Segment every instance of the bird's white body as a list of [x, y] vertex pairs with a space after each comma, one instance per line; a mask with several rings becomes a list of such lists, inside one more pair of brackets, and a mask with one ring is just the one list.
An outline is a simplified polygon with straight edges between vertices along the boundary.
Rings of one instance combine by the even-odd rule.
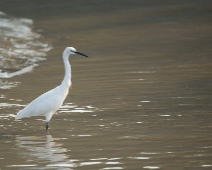
[[44, 116], [46, 117], [46, 121], [49, 122], [53, 114], [59, 109], [66, 97], [69, 91], [69, 89], [68, 88], [64, 89], [62, 87], [62, 83], [61, 85], [43, 94], [34, 100], [22, 110], [17, 114], [16, 119], [20, 119], [24, 117], [37, 116]]
[[65, 76], [60, 86], [58, 86], [55, 88], [43, 94], [34, 100], [22, 110], [18, 112], [17, 117], [16, 115], [15, 119], [20, 119], [24, 117], [37, 116], [46, 116], [47, 128], [48, 130], [48, 124], [52, 116], [60, 107], [63, 103], [67, 95], [68, 95], [69, 89], [71, 85], [71, 66], [68, 59], [70, 54], [78, 54], [83, 55], [87, 57], [87, 56], [81, 53], [77, 52], [75, 48], [71, 47], [67, 47], [63, 53], [63, 58], [65, 69]]

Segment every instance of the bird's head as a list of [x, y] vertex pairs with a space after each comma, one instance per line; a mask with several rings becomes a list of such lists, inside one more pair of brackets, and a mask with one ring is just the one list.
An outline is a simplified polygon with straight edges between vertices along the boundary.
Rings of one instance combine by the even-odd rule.
[[88, 57], [88, 56], [84, 54], [79, 52], [73, 47], [68, 47], [64, 50], [63, 54], [69, 56], [71, 54], [78, 54], [83, 56]]

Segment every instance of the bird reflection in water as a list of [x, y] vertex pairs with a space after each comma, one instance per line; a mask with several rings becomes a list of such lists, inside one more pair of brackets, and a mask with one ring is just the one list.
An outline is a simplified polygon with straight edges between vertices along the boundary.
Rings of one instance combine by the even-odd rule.
[[[38, 167], [38, 166], [33, 164], [33, 163], [38, 164], [46, 164], [46, 167], [51, 167], [49, 166], [56, 167], [74, 167], [77, 165], [73, 163], [72, 163], [67, 154], [66, 155], [67, 149], [62, 147], [62, 144], [57, 143], [56, 141], [59, 140], [65, 140], [65, 138], [54, 138], [50, 135], [46, 135], [46, 139], [45, 141], [43, 136], [16, 136], [16, 140], [18, 147], [22, 148], [20, 153], [21, 157], [25, 158], [27, 163], [31, 162], [31, 165]], [[26, 165], [22, 165], [22, 166], [22, 167], [26, 167]], [[31, 167], [29, 163], [28, 168]], [[17, 165], [19, 168], [21, 165]], [[15, 167], [15, 165], [12, 166]]]

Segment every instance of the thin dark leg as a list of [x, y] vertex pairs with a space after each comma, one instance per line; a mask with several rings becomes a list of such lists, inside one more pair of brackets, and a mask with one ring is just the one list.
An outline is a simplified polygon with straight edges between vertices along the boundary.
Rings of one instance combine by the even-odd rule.
[[46, 122], [46, 132], [48, 130], [48, 126], [49, 122]]

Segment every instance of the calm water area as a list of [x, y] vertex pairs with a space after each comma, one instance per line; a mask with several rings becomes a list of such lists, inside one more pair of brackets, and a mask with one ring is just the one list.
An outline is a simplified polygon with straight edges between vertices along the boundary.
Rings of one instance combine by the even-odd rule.
[[[74, 170], [131, 170], [150, 169], [173, 170], [184, 169], [189, 170], [212, 169], [212, 6], [212, 0], [194, 0], [182, 1], [152, 0], [148, 1], [140, 0], [92, 0], [72, 1], [10, 0], [0, 2], [0, 57], [1, 65], [0, 84], [0, 169], [51, 169]], [[64, 75], [64, 67], [62, 59], [62, 52], [68, 46], [72, 46], [89, 56], [89, 58], [74, 55], [70, 56], [70, 62], [72, 66], [72, 81], [73, 85], [63, 105], [51, 119], [48, 132], [45, 131], [45, 117], [32, 117], [14, 121], [15, 115], [36, 97], [60, 84]]]

